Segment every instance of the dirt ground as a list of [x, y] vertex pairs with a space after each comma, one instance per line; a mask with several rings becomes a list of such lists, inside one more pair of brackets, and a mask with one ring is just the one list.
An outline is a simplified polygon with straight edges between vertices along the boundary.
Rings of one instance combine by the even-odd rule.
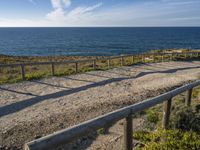
[[[0, 86], [0, 149], [21, 149], [24, 143], [67, 127], [69, 127], [87, 120], [137, 102], [153, 97], [182, 85], [200, 78], [200, 62], [196, 61], [192, 61], [190, 62], [173, 62], [153, 63], [122, 67], [104, 71], [96, 71], [63, 77], [53, 77], [46, 79], [25, 82]], [[82, 149], [108, 149], [103, 145], [104, 141], [108, 142], [114, 140], [118, 140], [117, 136], [110, 135], [106, 141], [102, 136], [94, 138], [97, 140], [85, 145], [88, 145]], [[99, 147], [94, 145], [101, 145]]]

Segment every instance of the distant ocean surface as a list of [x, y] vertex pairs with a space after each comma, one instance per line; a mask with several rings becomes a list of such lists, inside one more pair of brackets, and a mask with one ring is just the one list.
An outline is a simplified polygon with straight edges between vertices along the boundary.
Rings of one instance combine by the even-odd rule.
[[154, 49], [176, 49], [181, 48], [200, 49], [200, 27], [173, 27], [175, 28], [167, 27], [162, 28], [156, 27], [154, 28], [0, 28], [0, 54], [20, 56], [53, 56], [57, 55], [80, 56], [105, 56], [125, 54], [129, 54], [140, 53], [148, 51]]

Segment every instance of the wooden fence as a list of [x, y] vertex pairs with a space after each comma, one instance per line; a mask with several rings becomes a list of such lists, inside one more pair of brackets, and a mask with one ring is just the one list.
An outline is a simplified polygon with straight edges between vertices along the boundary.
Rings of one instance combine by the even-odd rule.
[[112, 66], [111, 61], [113, 59], [120, 59], [120, 64], [121, 66], [125, 65], [124, 60], [124, 59], [128, 57], [132, 57], [132, 63], [134, 63], [134, 60], [137, 56], [137, 58], [141, 58], [141, 62], [146, 62], [146, 58], [151, 58], [152, 62], [155, 62], [156, 58], [161, 58], [158, 60], [163, 61], [165, 61], [167, 57], [168, 60], [173, 60], [178, 57], [183, 57], [185, 58], [189, 56], [190, 57], [195, 57], [193, 56], [199, 57], [200, 52], [198, 51], [196, 52], [191, 52], [173, 53], [151, 53], [135, 55], [127, 55], [111, 57], [99, 59], [80, 60], [78, 61], [69, 61], [51, 62], [36, 62], [26, 63], [8, 64], [0, 64], [0, 68], [11, 67], [21, 67], [21, 74], [22, 80], [25, 80], [26, 78], [26, 73], [25, 68], [26, 66], [43, 65], [50, 65], [51, 67], [51, 73], [53, 77], [55, 74], [55, 69], [56, 65], [65, 64], [75, 64], [75, 70], [77, 74], [79, 70], [78, 65], [82, 63], [91, 63], [93, 64], [93, 68], [94, 70], [97, 69], [96, 64], [97, 61], [107, 61], [108, 68], [110, 68]]
[[30, 142], [25, 144], [25, 150], [43, 150], [52, 149], [62, 145], [65, 145], [88, 134], [90, 132], [92, 132], [105, 127], [109, 126], [122, 119], [124, 119], [124, 149], [127, 150], [132, 150], [132, 144], [133, 146], [132, 139], [133, 132], [132, 125], [132, 116], [133, 114], [149, 108], [161, 103], [163, 103], [163, 116], [162, 127], [167, 130], [168, 126], [170, 117], [170, 110], [173, 97], [177, 96], [177, 95], [186, 91], [187, 91], [187, 94], [185, 102], [186, 105], [189, 106], [191, 105], [191, 101], [192, 89], [200, 85], [200, 80], [195, 81], [195, 82], [188, 84], [156, 97], [152, 98], [146, 100], [126, 107], [98, 117], [94, 119], [90, 120], [74, 126], [54, 133], [36, 140]]

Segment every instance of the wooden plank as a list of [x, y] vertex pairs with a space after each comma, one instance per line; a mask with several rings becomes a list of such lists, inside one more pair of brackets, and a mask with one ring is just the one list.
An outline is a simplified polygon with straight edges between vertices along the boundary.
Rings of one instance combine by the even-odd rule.
[[168, 99], [170, 100], [165, 101], [163, 107], [164, 105], [163, 112], [163, 117], [162, 126], [164, 129], [168, 129], [170, 116], [171, 109], [171, 105], [172, 99]]
[[124, 64], [124, 60], [122, 55], [120, 58], [121, 66], [125, 65]]
[[132, 64], [134, 64], [134, 56], [132, 56]]
[[186, 106], [191, 106], [191, 102], [192, 94], [192, 89], [189, 89], [186, 94], [186, 97], [185, 102]]
[[133, 148], [133, 130], [132, 117], [131, 113], [125, 118], [124, 123], [124, 150], [132, 150]]
[[78, 62], [75, 62], [75, 70], [77, 74], [78, 72]]
[[110, 61], [111, 63], [110, 59], [107, 60], [108, 68], [109, 70], [110, 68]]
[[21, 66], [21, 72], [22, 80], [23, 80], [27, 79], [25, 77], [25, 67], [22, 63], [20, 66]]
[[93, 69], [96, 70], [96, 60], [93, 60]]
[[55, 67], [54, 63], [51, 64], [52, 76], [56, 75], [55, 74]]

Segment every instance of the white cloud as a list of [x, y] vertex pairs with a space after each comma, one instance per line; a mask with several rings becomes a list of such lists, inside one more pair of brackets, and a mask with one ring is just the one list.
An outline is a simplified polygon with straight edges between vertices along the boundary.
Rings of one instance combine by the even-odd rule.
[[68, 9], [71, 4], [71, 0], [50, 0], [52, 5], [52, 11], [45, 16], [43, 20], [28, 20], [16, 19], [12, 20], [4, 19], [0, 19], [0, 26], [60, 26], [64, 27], [69, 26], [188, 26], [186, 25], [193, 26], [200, 26], [200, 22], [199, 18], [200, 14], [199, 7], [199, 0], [192, 0], [195, 4], [193, 5], [171, 5], [171, 3], [183, 2], [185, 4], [186, 0], [161, 0], [156, 2], [136, 3], [128, 5], [115, 5], [108, 7], [104, 7], [103, 12], [101, 8], [102, 4], [103, 3], [99, 3], [91, 6], [80, 6], [76, 7], [70, 11]]
[[65, 7], [69, 7], [71, 5], [71, 1], [69, 0], [51, 0], [52, 7], [55, 9], [64, 8]]
[[66, 3], [64, 4], [61, 3], [61, 0], [50, 0], [52, 1], [52, 5], [54, 9], [53, 11], [47, 14], [46, 18], [51, 21], [56, 21], [60, 23], [69, 24], [73, 24], [74, 21], [85, 19], [87, 15], [89, 18], [89, 14], [96, 9], [102, 6], [102, 3], [100, 3], [90, 6], [80, 6], [73, 9], [67, 13], [66, 12], [64, 7], [66, 6], [67, 1], [65, 0]]
[[92, 6], [86, 7], [78, 7], [69, 12], [66, 16], [66, 18], [70, 18], [72, 19], [75, 18], [73, 19], [77, 18], [81, 18], [81, 16], [91, 12], [96, 9], [102, 6], [102, 3], [98, 3], [98, 4]]
[[47, 19], [51, 20], [55, 20], [62, 21], [65, 17], [65, 8], [70, 6], [71, 5], [71, 1], [69, 0], [51, 0], [52, 8], [53, 6], [53, 11], [49, 13], [46, 15]]

